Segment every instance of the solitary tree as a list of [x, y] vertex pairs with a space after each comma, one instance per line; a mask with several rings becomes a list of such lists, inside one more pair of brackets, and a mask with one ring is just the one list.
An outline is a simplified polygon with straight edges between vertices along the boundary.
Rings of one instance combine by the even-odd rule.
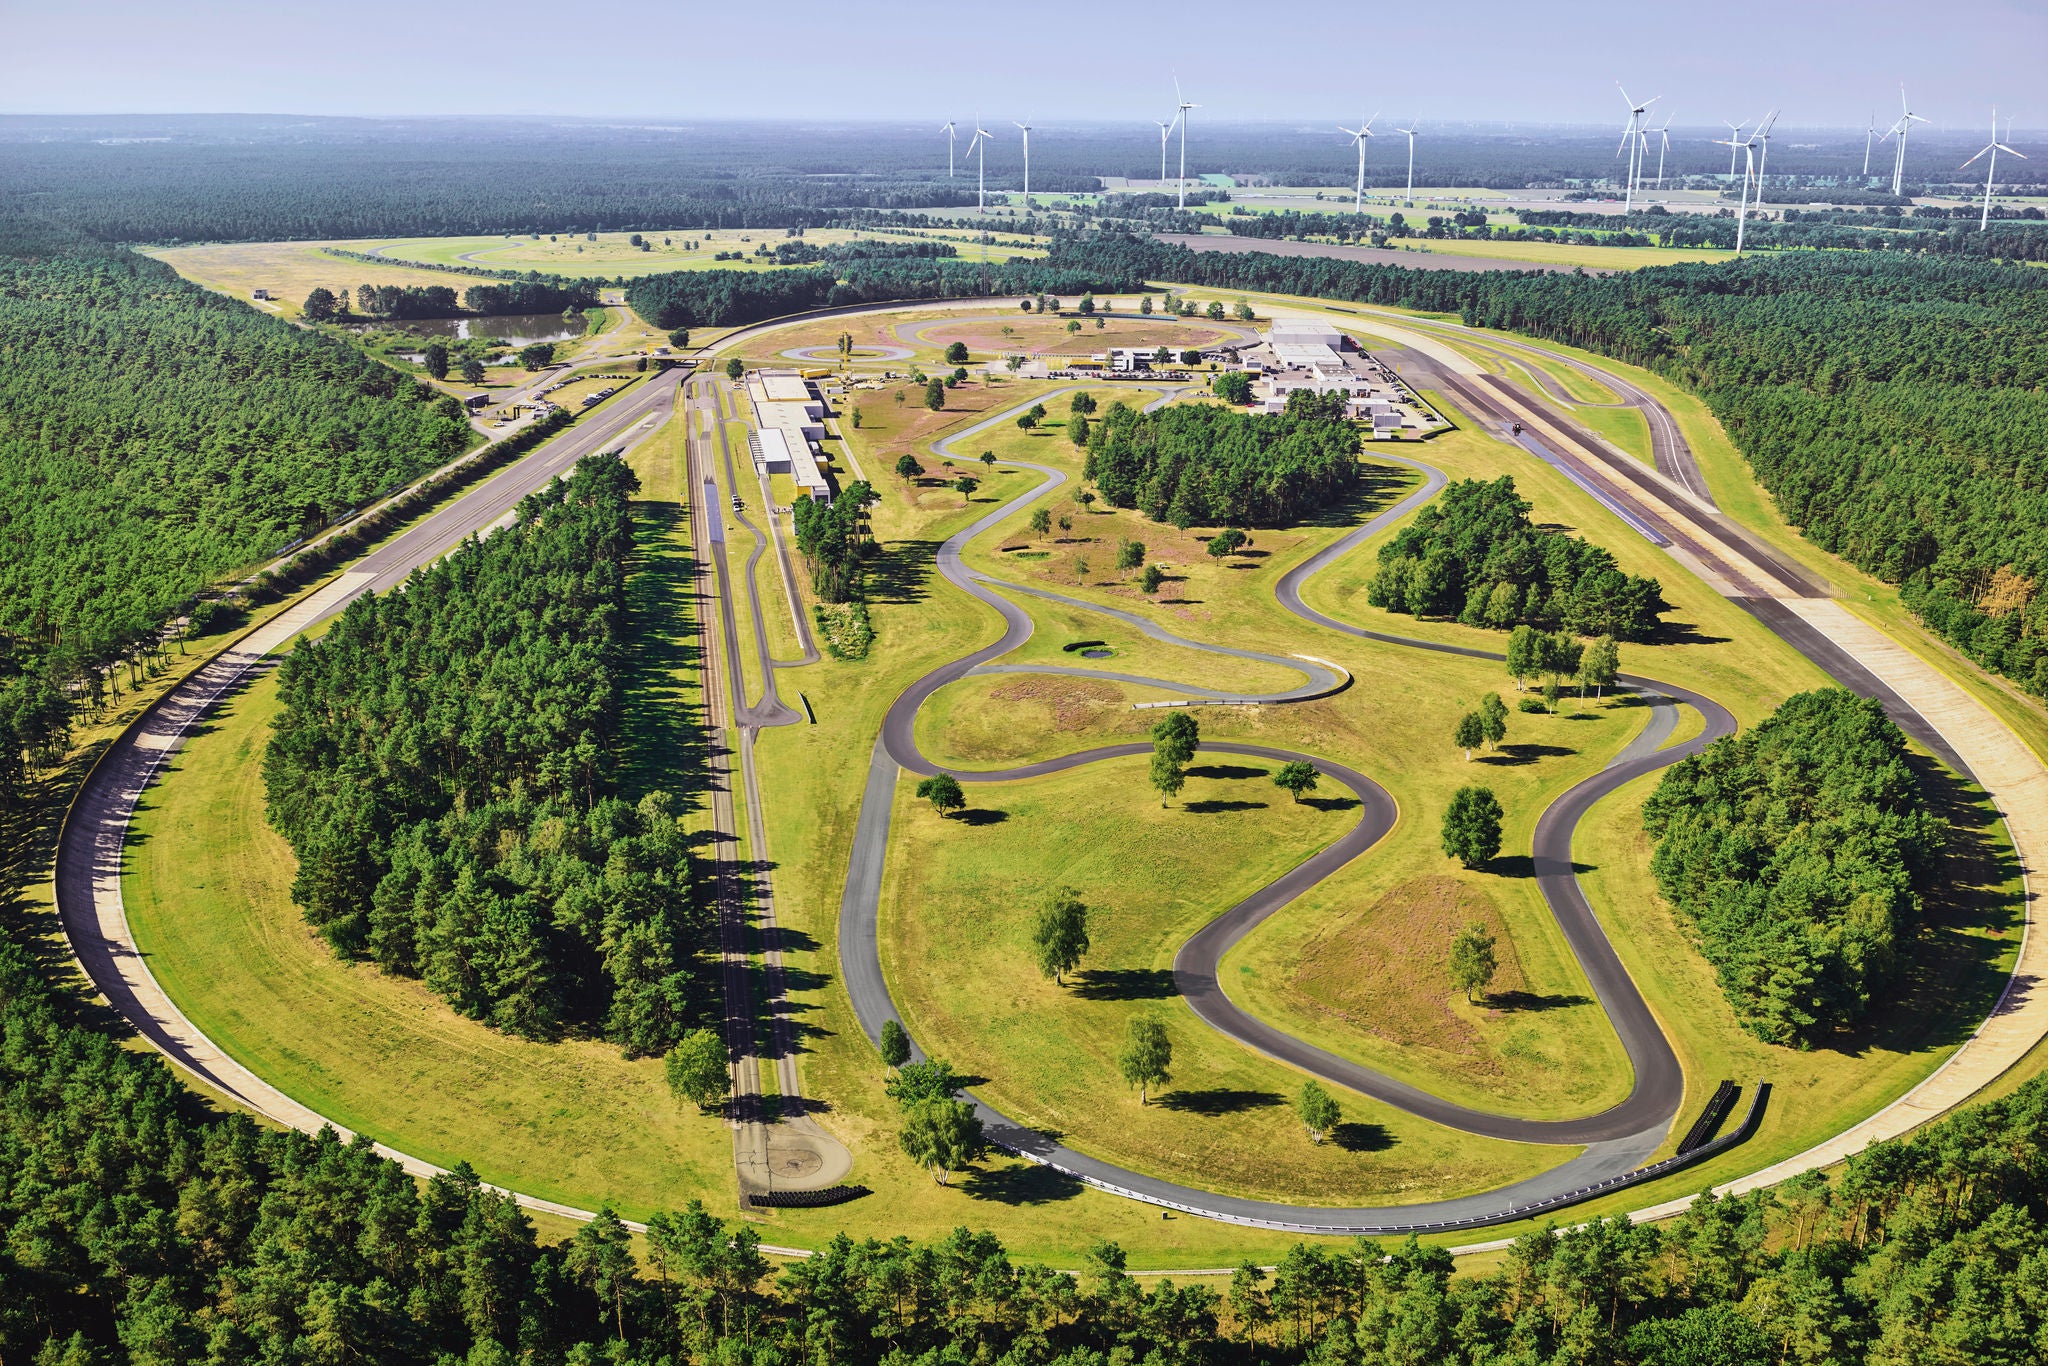
[[482, 383], [485, 377], [485, 367], [482, 361], [474, 356], [467, 356], [462, 362], [461, 373], [465, 382], [471, 385], [478, 385]]
[[444, 380], [449, 372], [449, 351], [443, 343], [436, 341], [430, 343], [424, 348], [422, 362], [426, 371], [436, 380]]
[[910, 1042], [907, 1033], [898, 1021], [892, 1018], [884, 1021], [880, 1033], [879, 1051], [886, 1068], [893, 1070], [901, 1068], [909, 1061], [911, 1054]]
[[1080, 414], [1073, 414], [1067, 423], [1067, 431], [1071, 444], [1077, 447], [1086, 447], [1089, 438], [1090, 426], [1087, 416]]
[[1070, 412], [1076, 414], [1092, 414], [1097, 411], [1098, 403], [1094, 396], [1085, 390], [1077, 390], [1070, 398]]
[[1164, 570], [1157, 564], [1147, 564], [1140, 580], [1141, 591], [1149, 595], [1156, 594], [1165, 579]]
[[928, 1169], [936, 1184], [946, 1185], [952, 1171], [976, 1162], [986, 1149], [981, 1120], [970, 1103], [950, 1098], [936, 1098], [919, 1103], [906, 1111], [898, 1139], [904, 1152]]
[[1227, 402], [1241, 405], [1250, 403], [1252, 398], [1251, 376], [1247, 372], [1227, 370], [1215, 376], [1211, 383], [1212, 390], [1217, 396]]
[[1076, 501], [1085, 509], [1090, 508], [1097, 499], [1095, 492], [1084, 490], [1077, 495]]
[[916, 789], [916, 796], [930, 801], [934, 809], [944, 818], [954, 811], [964, 809], [966, 805], [964, 793], [959, 782], [950, 774], [941, 773], [921, 780]]
[[1139, 1088], [1141, 1107], [1147, 1102], [1149, 1088], [1169, 1083], [1172, 1047], [1163, 1022], [1155, 1013], [1147, 1012], [1132, 1017], [1128, 1024], [1125, 1044], [1118, 1057], [1119, 1070], [1128, 1084]]
[[1340, 1105], [1319, 1082], [1311, 1079], [1304, 1082], [1295, 1099], [1294, 1106], [1298, 1118], [1304, 1125], [1313, 1143], [1322, 1144], [1325, 1135], [1332, 1131], [1341, 1120]]
[[1210, 537], [1207, 546], [1207, 553], [1214, 558], [1224, 559], [1249, 543], [1245, 532], [1235, 528], [1227, 528]]
[[1064, 973], [1074, 969], [1091, 946], [1087, 929], [1088, 909], [1071, 887], [1056, 888], [1039, 912], [1033, 935], [1034, 954], [1042, 974], [1063, 986]]
[[1178, 795], [1185, 785], [1185, 766], [1175, 762], [1169, 755], [1155, 750], [1150, 762], [1149, 779], [1151, 785], [1161, 793], [1162, 809], [1167, 806], [1171, 798]]
[[552, 363], [555, 349], [551, 343], [534, 343], [522, 348], [519, 354], [521, 363], [529, 371], [538, 370]]
[[935, 411], [944, 410], [946, 389], [943, 379], [934, 377], [926, 384], [925, 403], [928, 409]]
[[668, 333], [668, 340], [671, 345], [678, 348], [690, 346], [690, 331], [686, 328], [678, 328]]
[[984, 450], [979, 457], [980, 462], [987, 468], [992, 471], [997, 459], [993, 451]]
[[730, 1059], [725, 1043], [713, 1030], [699, 1028], [688, 1031], [669, 1051], [664, 1060], [665, 1077], [672, 1094], [677, 1100], [694, 1104], [702, 1111], [715, 1110], [723, 1101], [730, 1090]]
[[1201, 352], [1197, 349], [1183, 349], [1178, 356], [1183, 365], [1191, 367], [1200, 364], [1202, 357]]
[[971, 502], [973, 493], [979, 488], [979, 481], [973, 477], [963, 475], [953, 480], [953, 487], [963, 495], [963, 507]]
[[1191, 762], [1200, 745], [1200, 724], [1189, 710], [1175, 709], [1152, 727], [1150, 734], [1157, 752], [1169, 755], [1175, 763], [1185, 765]]
[[1466, 868], [1478, 867], [1497, 855], [1500, 848], [1503, 811], [1491, 789], [1480, 786], [1466, 786], [1458, 789], [1444, 815], [1441, 832], [1442, 847], [1447, 856], [1458, 858]]
[[921, 476], [924, 472], [923, 468], [913, 455], [906, 453], [900, 457], [895, 466], [895, 471], [899, 476], [907, 481]]
[[1141, 315], [1150, 316], [1154, 311], [1154, 302], [1152, 296], [1146, 295], [1140, 299], [1139, 310]]
[[966, 364], [969, 358], [968, 348], [964, 342], [956, 341], [947, 347], [943, 357], [948, 364], [959, 366]]
[[1496, 939], [1483, 924], [1473, 922], [1459, 931], [1451, 943], [1450, 970], [1453, 984], [1467, 995], [1468, 1003], [1473, 1001], [1475, 992], [1483, 994], [1497, 973]]
[[1480, 714], [1469, 712], [1461, 717], [1455, 729], [1453, 743], [1464, 750], [1466, 762], [1470, 762], [1472, 749], [1485, 741], [1485, 724]]
[[743, 360], [738, 357], [733, 357], [726, 362], [725, 373], [729, 380], [736, 381], [740, 380], [745, 372], [745, 366]]
[[1521, 625], [1513, 628], [1509, 637], [1506, 659], [1507, 672], [1515, 679], [1518, 691], [1523, 690], [1527, 678], [1540, 672], [1542, 633], [1532, 626]]
[[1041, 506], [1032, 511], [1029, 521], [1030, 530], [1036, 535], [1041, 536], [1047, 535], [1050, 531], [1052, 518], [1049, 508]]
[[1211, 301], [1206, 307], [1206, 315], [1210, 320], [1221, 321], [1225, 315], [1224, 307], [1220, 301]]
[[1144, 564], [1147, 549], [1143, 543], [1126, 537], [1120, 539], [1117, 552], [1116, 567], [1120, 572], [1136, 569]]
[[1276, 786], [1289, 792], [1296, 803], [1301, 801], [1304, 793], [1316, 791], [1320, 775], [1312, 763], [1299, 760], [1288, 762], [1275, 772], [1272, 780]]
[[335, 294], [325, 287], [315, 287], [308, 295], [302, 306], [302, 314], [308, 321], [319, 322], [328, 321], [336, 314], [338, 304]]
[[1586, 651], [1582, 659], [1579, 674], [1581, 690], [1590, 685], [1595, 688], [1596, 699], [1604, 696], [1604, 687], [1615, 685], [1619, 674], [1618, 644], [1612, 635], [1599, 637]]
[[1039, 418], [1033, 413], [1028, 411], [1016, 417], [1016, 424], [1019, 429], [1027, 431], [1033, 430], [1038, 426]]
[[1490, 749], [1495, 749], [1505, 737], [1508, 711], [1505, 703], [1498, 693], [1489, 691], [1482, 700], [1480, 714], [1484, 736]]
[[1066, 325], [1066, 330], [1070, 335], [1078, 333], [1081, 329], [1082, 325], [1080, 321], [1076, 320], [1070, 320]]

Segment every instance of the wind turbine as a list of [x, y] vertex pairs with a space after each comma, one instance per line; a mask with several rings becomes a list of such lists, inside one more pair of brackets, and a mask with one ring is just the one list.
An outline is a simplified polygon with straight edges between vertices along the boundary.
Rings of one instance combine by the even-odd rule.
[[[1738, 210], [1738, 238], [1735, 253], [1740, 256], [1744, 247], [1750, 173], [1754, 166], [1754, 135], [1749, 139], [1738, 141], [1734, 139], [1715, 140], [1717, 144], [1739, 148], [1743, 153], [1745, 164]], [[1733, 164], [1734, 154], [1731, 150], [1731, 168]]]
[[1862, 174], [1866, 178], [1868, 178], [1871, 153], [1875, 137], [1874, 120], [1875, 116], [1873, 110], [1868, 117], [1866, 136], [1866, 148]]
[[1161, 168], [1159, 182], [1162, 188], [1165, 180], [1166, 165], [1170, 135], [1179, 122], [1179, 114], [1171, 123], [1154, 121], [1160, 132], [1160, 146]]
[[1412, 204], [1413, 194], [1414, 141], [1419, 129], [1419, 120], [1410, 120], [1415, 126], [1411, 128], [1396, 128], [1395, 131], [1405, 134], [1408, 139], [1408, 170], [1406, 200]]
[[1638, 106], [1617, 80], [1617, 86], [1630, 110], [1629, 120], [1624, 130], [1617, 156], [1626, 150], [1630, 156], [1625, 197], [1624, 218], [1632, 209], [1632, 199], [1642, 160], [1644, 123], [1643, 118], [1647, 111], [1661, 96], [1654, 97]]
[[1661, 139], [1658, 164], [1657, 187], [1660, 191], [1663, 187], [1665, 159], [1669, 148], [1668, 130], [1672, 121], [1672, 114], [1668, 113], [1663, 125], [1650, 131], [1655, 132]]
[[1729, 145], [1731, 149], [1731, 156], [1729, 176], [1733, 177], [1735, 173], [1736, 157], [1736, 150], [1741, 144], [1736, 139], [1740, 137], [1741, 129], [1746, 125], [1742, 123], [1728, 123], [1724, 121], [1730, 132], [1732, 138], [1724, 140], [1715, 140], [1718, 145]]
[[985, 146], [993, 139], [993, 135], [980, 127], [977, 115], [974, 132], [967, 154], [977, 159], [977, 209], [979, 214], [985, 215]]
[[1912, 112], [1907, 103], [1904, 87], [1901, 83], [1902, 116], [1880, 141], [1897, 137], [1892, 193], [1895, 197], [1901, 194], [1906, 152], [1906, 140], [1913, 122], [1932, 122]]
[[1778, 110], [1771, 110], [1759, 123], [1757, 130], [1752, 135], [1752, 139], [1763, 143], [1757, 162], [1757, 181], [1756, 200], [1760, 207], [1765, 189], [1764, 182], [1767, 167], [1768, 147], [1771, 131], [1778, 116]]
[[955, 176], [954, 158], [955, 144], [957, 140], [956, 123], [948, 120], [940, 129], [948, 137], [949, 173], [949, 179]]
[[1350, 136], [1357, 150], [1357, 176], [1354, 213], [1362, 213], [1362, 198], [1366, 142], [1373, 136], [1372, 124], [1378, 117], [1377, 110], [1372, 117], [1362, 122], [1359, 128], [1355, 130], [1339, 126], [1339, 131]]
[[[2000, 150], [2027, 160], [2026, 156], [1997, 140], [1996, 110], [1994, 105], [1993, 110], [1991, 142], [1963, 164], [1962, 169], [1988, 154], [1987, 175], [1982, 214], [1980, 218], [1980, 231], [1988, 231], [1988, 215], [1992, 192], [1996, 155]], [[2008, 125], [2008, 136], [2010, 136], [2010, 119]]]
[[1029, 195], [1029, 134], [1032, 127], [1026, 123], [1013, 121], [1014, 125], [1022, 129], [1023, 141], [1023, 191], [1024, 205], [1027, 211], [1032, 207]]
[[1186, 101], [1182, 94], [1175, 74], [1174, 80], [1178, 112], [1176, 121], [1179, 125], [1180, 133], [1180, 157], [1178, 191], [1178, 207], [1184, 209], [1185, 205], [1186, 177], [1186, 145], [1188, 120], [1187, 116], [1189, 111], [1200, 106]]

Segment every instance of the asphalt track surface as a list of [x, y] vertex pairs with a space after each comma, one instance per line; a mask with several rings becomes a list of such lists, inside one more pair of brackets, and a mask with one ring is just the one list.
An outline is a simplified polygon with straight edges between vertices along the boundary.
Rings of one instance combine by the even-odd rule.
[[[1585, 1146], [1583, 1152], [1526, 1181], [1462, 1198], [1395, 1207], [1340, 1209], [1225, 1197], [1119, 1167], [1063, 1146], [973, 1097], [988, 1135], [998, 1145], [1118, 1193], [1231, 1221], [1292, 1229], [1384, 1234], [1510, 1219], [1526, 1207], [1635, 1170], [1662, 1144], [1684, 1095], [1683, 1070], [1582, 894], [1572, 873], [1571, 840], [1579, 820], [1596, 801], [1628, 781], [1678, 761], [1735, 728], [1731, 715], [1711, 699], [1651, 679], [1625, 679], [1654, 710], [1649, 725], [1607, 768], [1568, 791], [1540, 819], [1533, 846], [1538, 883], [1631, 1060], [1635, 1085], [1621, 1104], [1582, 1120], [1536, 1121], [1459, 1106], [1273, 1028], [1235, 1006], [1221, 987], [1217, 967], [1228, 950], [1272, 914], [1377, 844], [1398, 816], [1392, 798], [1367, 775], [1320, 757], [1268, 746], [1207, 742], [1203, 749], [1282, 763], [1304, 759], [1358, 797], [1361, 819], [1348, 833], [1208, 923], [1184, 944], [1173, 963], [1177, 990], [1199, 1018], [1242, 1045], [1333, 1083], [1451, 1127], [1506, 1141]], [[898, 1017], [880, 963], [877, 915], [898, 771], [927, 775], [942, 771], [915, 746], [915, 716], [935, 691], [972, 673], [993, 671], [1105, 675], [1100, 671], [1045, 665], [991, 666], [1030, 638], [1030, 616], [996, 589], [1048, 599], [1134, 624], [1152, 637], [1199, 652], [1283, 664], [1305, 674], [1303, 685], [1270, 694], [1221, 694], [1160, 679], [1114, 676], [1219, 702], [1282, 703], [1326, 695], [1347, 682], [1322, 661], [1262, 654], [1184, 639], [1132, 614], [997, 580], [968, 567], [961, 557], [966, 544], [1066, 483], [1065, 474], [1051, 467], [1012, 462], [1046, 476], [1040, 485], [987, 514], [942, 544], [936, 561], [942, 577], [1000, 614], [1004, 629], [999, 639], [928, 673], [899, 695], [886, 714], [873, 757], [852, 848], [840, 922], [842, 972], [862, 1030], [877, 1041], [884, 1021]], [[1313, 624], [1386, 644], [1498, 660], [1494, 653], [1365, 631], [1319, 614], [1300, 602], [1300, 584], [1434, 497], [1446, 479], [1422, 462], [1403, 460], [1426, 474], [1424, 486], [1285, 574], [1275, 588], [1281, 606]], [[1147, 743], [1106, 746], [1006, 770], [951, 773], [963, 783], [1011, 782], [1150, 751]], [[1704, 733], [1681, 745], [1659, 749], [1675, 728], [1677, 701], [1695, 706], [1705, 718]], [[937, 453], [1013, 416], [1022, 403], [938, 444]]]

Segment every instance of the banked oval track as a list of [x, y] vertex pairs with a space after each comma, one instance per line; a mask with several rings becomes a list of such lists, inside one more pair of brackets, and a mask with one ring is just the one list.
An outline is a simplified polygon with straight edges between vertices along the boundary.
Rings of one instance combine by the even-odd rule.
[[[1298, 1069], [1438, 1123], [1491, 1139], [1584, 1147], [1584, 1152], [1536, 1176], [1495, 1190], [1446, 1200], [1389, 1207], [1335, 1208], [1228, 1197], [1115, 1166], [1060, 1144], [970, 1095], [992, 1143], [1111, 1192], [1232, 1222], [1303, 1231], [1385, 1234], [1513, 1220], [1533, 1206], [1633, 1172], [1662, 1144], [1683, 1099], [1684, 1075], [1672, 1049], [1587, 903], [1572, 871], [1571, 842], [1580, 820], [1599, 799], [1637, 777], [1675, 763], [1736, 729], [1731, 713], [1702, 694], [1632, 674], [1621, 680], [1654, 707], [1650, 723], [1612, 762], [1556, 799], [1538, 820], [1532, 858], [1540, 889], [1632, 1062], [1634, 1086], [1624, 1101], [1580, 1119], [1540, 1121], [1463, 1107], [1282, 1032], [1237, 1007], [1222, 989], [1217, 969], [1223, 956], [1266, 918], [1376, 845], [1398, 819], [1395, 800], [1371, 777], [1321, 756], [1268, 746], [1204, 740], [1203, 751], [1285, 762], [1304, 759], [1359, 798], [1362, 816], [1351, 830], [1204, 925], [1180, 947], [1173, 964], [1176, 989], [1198, 1017], [1236, 1042]], [[993, 578], [963, 563], [965, 545], [1068, 482], [1065, 473], [1048, 466], [1011, 460], [1045, 479], [944, 541], [936, 561], [943, 578], [1000, 614], [1004, 629], [999, 639], [927, 673], [898, 696], [885, 715], [863, 796], [840, 914], [841, 968], [860, 1025], [877, 1042], [884, 1021], [899, 1017], [881, 968], [877, 924], [882, 874], [899, 769], [927, 776], [943, 770], [918, 751], [913, 732], [917, 713], [937, 690], [973, 673], [1012, 672], [1110, 678], [1171, 690], [1211, 703], [1287, 703], [1327, 696], [1349, 681], [1321, 660], [1258, 653], [1181, 638], [1137, 615]], [[1297, 688], [1262, 695], [1191, 688], [1168, 680], [1053, 665], [990, 663], [1021, 646], [1034, 631], [1029, 616], [998, 589], [1113, 618], [1150, 636], [1191, 650], [1284, 665], [1307, 676]], [[1424, 462], [1376, 454], [1422, 471], [1424, 486], [1283, 574], [1274, 590], [1281, 607], [1316, 626], [1379, 643], [1471, 658], [1503, 660], [1499, 653], [1373, 632], [1332, 619], [1301, 602], [1302, 584], [1435, 496], [1446, 476]], [[1124, 743], [999, 770], [943, 769], [965, 783], [997, 783], [1045, 775], [1151, 750], [1147, 743]], [[1665, 749], [1681, 701], [1699, 710], [1706, 724], [1698, 737]], [[943, 458], [956, 443], [1012, 418], [1021, 404], [931, 446]]]

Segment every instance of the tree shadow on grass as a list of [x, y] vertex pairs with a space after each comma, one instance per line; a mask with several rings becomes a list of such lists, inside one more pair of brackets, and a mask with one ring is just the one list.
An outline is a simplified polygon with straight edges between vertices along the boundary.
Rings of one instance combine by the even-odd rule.
[[1232, 800], [1203, 800], [1184, 803], [1183, 810], [1192, 814], [1216, 814], [1267, 808], [1269, 804], [1262, 801]]
[[1576, 994], [1547, 994], [1524, 991], [1508, 991], [1487, 994], [1484, 999], [1485, 1006], [1503, 1011], [1538, 1012], [1561, 1008], [1591, 1004], [1593, 998]]
[[976, 827], [999, 824], [1009, 820], [1009, 812], [999, 809], [969, 807], [954, 814], [951, 818], [964, 825]]
[[1091, 969], [1074, 975], [1071, 991], [1081, 999], [1099, 1001], [1168, 999], [1178, 995], [1172, 972], [1166, 969]]
[[1335, 1126], [1331, 1132], [1331, 1141], [1346, 1152], [1358, 1153], [1386, 1151], [1394, 1146], [1395, 1140], [1384, 1126], [1376, 1123], [1343, 1122]]
[[[1533, 857], [1529, 855], [1509, 855], [1496, 857], [1477, 866], [1475, 871], [1506, 878], [1532, 878], [1538, 875]], [[1596, 870], [1598, 866], [1573, 860], [1568, 869], [1575, 875], [1582, 875]]]
[[1270, 770], [1239, 765], [1221, 764], [1210, 764], [1186, 769], [1186, 776], [1198, 778], [1227, 779], [1249, 779], [1269, 776]]
[[1357, 797], [1323, 797], [1309, 796], [1301, 799], [1301, 804], [1326, 812], [1330, 812], [1354, 809], [1362, 805]]
[[1284, 1104], [1284, 1098], [1276, 1093], [1262, 1090], [1234, 1088], [1211, 1088], [1199, 1090], [1169, 1092], [1156, 1102], [1162, 1109], [1208, 1117], [1219, 1117], [1256, 1109], [1272, 1108]]
[[1012, 1206], [1037, 1206], [1074, 1199], [1085, 1191], [1085, 1184], [1077, 1177], [1054, 1168], [1036, 1163], [1024, 1162], [995, 1168], [977, 1169], [960, 1187], [972, 1199], [992, 1201]]
[[908, 604], [921, 601], [929, 596], [929, 582], [933, 573], [938, 542], [926, 540], [905, 540], [886, 543], [870, 554], [866, 561], [870, 601], [895, 604]]
[[1561, 757], [1575, 755], [1578, 751], [1569, 747], [1536, 743], [1501, 744], [1496, 752], [1488, 754], [1477, 754], [1473, 756], [1474, 762], [1497, 766], [1520, 766], [1534, 763], [1545, 757]]

